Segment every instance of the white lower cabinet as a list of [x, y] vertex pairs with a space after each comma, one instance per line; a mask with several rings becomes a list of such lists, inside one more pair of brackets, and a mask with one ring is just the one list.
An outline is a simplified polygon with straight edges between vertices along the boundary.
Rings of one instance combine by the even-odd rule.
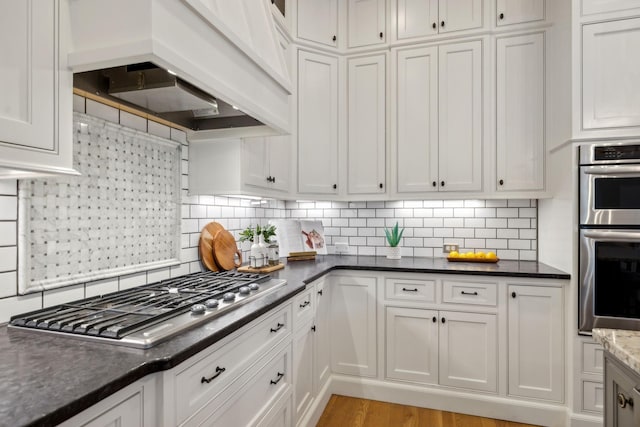
[[321, 279], [307, 286], [307, 290], [299, 294], [294, 300], [294, 308], [296, 312], [293, 339], [293, 355], [294, 403], [293, 408], [294, 424], [301, 425], [305, 415], [328, 380], [331, 373], [330, 361], [329, 324], [329, 288], [325, 286], [325, 280]]
[[128, 386], [79, 414], [59, 425], [59, 427], [102, 427], [107, 426], [130, 427], [154, 427], [158, 425], [156, 419], [156, 375], [150, 375]]
[[411, 381], [428, 384], [438, 384], [438, 311], [413, 308], [393, 307], [386, 307], [386, 378], [390, 379]]
[[496, 314], [449, 312], [410, 308], [386, 307], [386, 378], [403, 380], [493, 392], [497, 392], [497, 329]]
[[332, 371], [336, 373], [369, 377], [375, 377], [377, 373], [376, 304], [376, 277], [365, 277], [341, 275], [332, 276], [331, 285], [331, 341]]
[[564, 380], [564, 343], [563, 301], [561, 288], [541, 287], [513, 284], [508, 287], [509, 296], [508, 305], [508, 337], [509, 395], [559, 401], [563, 400]]
[[454, 312], [439, 312], [441, 325], [439, 333], [440, 363], [440, 385], [492, 392], [497, 392], [497, 366], [498, 362], [497, 327], [496, 314]]

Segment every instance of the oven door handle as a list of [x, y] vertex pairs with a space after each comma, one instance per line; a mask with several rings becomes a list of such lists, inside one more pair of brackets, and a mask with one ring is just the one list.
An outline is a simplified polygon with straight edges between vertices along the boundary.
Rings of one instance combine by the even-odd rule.
[[588, 229], [582, 229], [582, 235], [586, 238], [601, 240], [622, 241], [633, 241], [637, 242], [640, 238], [640, 230], [623, 230], [607, 231]]
[[636, 175], [640, 177], [640, 165], [598, 165], [596, 166], [581, 166], [582, 172], [587, 175]]

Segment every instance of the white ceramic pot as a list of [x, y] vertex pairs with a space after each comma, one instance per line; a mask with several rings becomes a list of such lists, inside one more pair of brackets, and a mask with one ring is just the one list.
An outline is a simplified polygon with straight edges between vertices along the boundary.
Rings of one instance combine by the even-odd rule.
[[387, 258], [390, 259], [401, 259], [401, 248], [400, 246], [397, 246], [393, 247], [388, 247], [388, 251]]

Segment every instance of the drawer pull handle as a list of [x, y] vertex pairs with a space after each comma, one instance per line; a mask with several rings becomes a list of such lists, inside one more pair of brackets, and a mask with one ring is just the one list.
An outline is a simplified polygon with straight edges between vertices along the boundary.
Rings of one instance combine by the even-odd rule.
[[620, 408], [624, 408], [628, 405], [632, 408], [634, 404], [633, 399], [629, 398], [628, 398], [622, 393], [618, 393], [617, 396], [617, 403]]
[[406, 292], [418, 292], [418, 289], [416, 288], [411, 289], [407, 288], [404, 288], [403, 286], [402, 290]]
[[270, 332], [274, 333], [278, 331], [284, 327], [286, 325], [279, 323], [277, 323], [277, 327], [276, 328], [272, 328], [271, 327]]
[[201, 379], [201, 382], [202, 384], [207, 383], [207, 384], [214, 380], [224, 372], [226, 371], [226, 368], [220, 368], [218, 365], [216, 368], [216, 373], [212, 376], [209, 378], [204, 377], [204, 375]]
[[323, 294], [323, 290], [322, 289], [318, 291], [317, 290], [317, 294], [322, 296]]
[[461, 294], [464, 295], [468, 295], [477, 296], [478, 294], [478, 292], [477, 291], [471, 292], [461, 291]]
[[311, 328], [311, 329], [314, 333], [316, 330], [316, 325], [313, 325]]
[[438, 322], [437, 321], [437, 320], [436, 316], [433, 316], [432, 321], [434, 323]]
[[270, 380], [270, 384], [274, 385], [278, 383], [284, 376], [286, 374], [278, 372], [276, 380]]
[[309, 304], [310, 306], [310, 301], [306, 300], [308, 301], [306, 301], [298, 306], [301, 308], [304, 308], [308, 306]]

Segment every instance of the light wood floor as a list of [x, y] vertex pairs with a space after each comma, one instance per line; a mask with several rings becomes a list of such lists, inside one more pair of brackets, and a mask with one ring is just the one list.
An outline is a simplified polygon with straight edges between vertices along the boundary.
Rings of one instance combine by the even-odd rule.
[[491, 419], [435, 410], [362, 399], [336, 395], [332, 395], [316, 427], [536, 427], [525, 424]]

